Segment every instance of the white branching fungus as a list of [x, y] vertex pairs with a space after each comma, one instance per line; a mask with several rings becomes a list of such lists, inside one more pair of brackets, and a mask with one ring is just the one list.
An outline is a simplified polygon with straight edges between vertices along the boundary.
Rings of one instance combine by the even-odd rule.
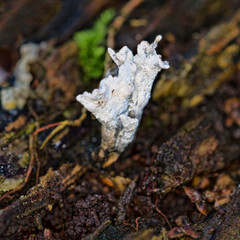
[[156, 76], [160, 70], [169, 68], [169, 62], [161, 60], [161, 56], [156, 53], [156, 48], [158, 43], [162, 38], [159, 34], [151, 45], [147, 41], [142, 41], [137, 48], [137, 53], [134, 57], [131, 51], [125, 46], [117, 53], [113, 50], [109, 48], [108, 51], [112, 59], [117, 65], [119, 69], [118, 76], [114, 77], [111, 75], [101, 80], [99, 88], [94, 90], [92, 93], [85, 92], [77, 96], [77, 100], [101, 122], [102, 126], [102, 137], [101, 148], [104, 150], [122, 152], [125, 148], [133, 139], [142, 116], [143, 110], [149, 100], [153, 83]]

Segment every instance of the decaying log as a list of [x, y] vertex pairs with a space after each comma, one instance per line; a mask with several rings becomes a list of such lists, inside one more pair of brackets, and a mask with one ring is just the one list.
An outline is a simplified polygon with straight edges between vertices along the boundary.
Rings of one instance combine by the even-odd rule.
[[63, 191], [67, 189], [72, 183], [84, 173], [85, 170], [86, 169], [78, 165], [74, 166], [70, 164], [64, 164], [59, 170], [55, 171], [49, 169], [48, 173], [43, 177], [41, 179], [40, 184], [35, 187], [31, 189], [27, 195], [22, 197], [4, 209], [0, 210], [0, 239], [14, 239], [23, 237], [24, 231], [43, 230], [41, 220], [46, 213], [46, 211], [51, 211], [54, 203], [58, 202], [62, 200], [62, 195]]
[[238, 158], [240, 155], [238, 142], [233, 141], [230, 130], [224, 126], [224, 113], [214, 110], [186, 123], [182, 129], [177, 134], [161, 145], [155, 158], [154, 165], [146, 172], [142, 182], [142, 186], [144, 189], [148, 188], [149, 192], [154, 192], [167, 193], [171, 191], [175, 188], [183, 184], [192, 180], [193, 176], [204, 173], [208, 173], [215, 172], [225, 167]]

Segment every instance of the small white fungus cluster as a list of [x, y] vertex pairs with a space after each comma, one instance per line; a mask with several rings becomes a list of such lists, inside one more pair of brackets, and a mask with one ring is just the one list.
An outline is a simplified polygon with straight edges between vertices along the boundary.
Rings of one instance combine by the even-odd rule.
[[102, 137], [101, 148], [104, 150], [122, 152], [125, 148], [133, 139], [142, 116], [143, 110], [149, 100], [153, 83], [156, 76], [160, 70], [169, 68], [169, 62], [161, 60], [161, 56], [156, 53], [156, 48], [158, 43], [162, 38], [159, 34], [151, 45], [147, 41], [142, 41], [137, 48], [137, 54], [134, 56], [131, 50], [125, 46], [117, 53], [113, 50], [109, 48], [108, 51], [112, 59], [117, 65], [119, 69], [118, 76], [114, 77], [111, 75], [101, 80], [99, 88], [94, 90], [92, 93], [85, 92], [77, 96], [77, 100], [101, 122], [102, 126]]
[[1, 103], [2, 107], [6, 110], [10, 110], [18, 108], [18, 109], [22, 109], [26, 103], [27, 98], [29, 97], [30, 91], [30, 84], [33, 78], [30, 72], [30, 64], [36, 61], [39, 57], [39, 46], [36, 44], [32, 43], [28, 43], [21, 46], [20, 51], [21, 57], [17, 63], [14, 73], [14, 75], [16, 79], [14, 86], [3, 89], [2, 88], [1, 95]]

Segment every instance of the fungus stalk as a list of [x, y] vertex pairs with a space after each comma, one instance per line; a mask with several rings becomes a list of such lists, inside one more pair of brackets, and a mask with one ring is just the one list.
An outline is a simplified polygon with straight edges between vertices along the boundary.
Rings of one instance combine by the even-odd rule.
[[144, 108], [147, 104], [149, 100], [153, 83], [157, 73], [163, 69], [169, 69], [169, 62], [161, 60], [161, 56], [156, 53], [156, 48], [158, 43], [162, 38], [159, 34], [151, 45], [147, 41], [142, 41], [137, 48], [137, 54], [134, 56], [131, 50], [125, 46], [117, 53], [109, 47], [108, 52], [112, 59], [118, 66], [118, 76], [114, 77], [111, 75], [101, 80], [99, 88], [92, 91], [92, 93], [85, 92], [77, 96], [77, 100], [100, 121], [102, 125], [101, 134], [102, 134], [101, 149], [105, 151], [114, 152], [112, 151], [122, 152], [133, 139], [140, 122]]

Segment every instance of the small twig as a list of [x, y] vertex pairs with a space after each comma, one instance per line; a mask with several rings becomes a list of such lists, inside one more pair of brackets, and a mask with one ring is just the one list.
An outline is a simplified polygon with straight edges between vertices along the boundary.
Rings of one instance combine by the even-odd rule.
[[121, 224], [125, 218], [128, 207], [133, 198], [136, 189], [137, 181], [137, 176], [128, 186], [125, 190], [121, 198], [118, 203], [118, 211], [116, 219], [116, 223], [119, 224]]
[[39, 124], [39, 118], [37, 114], [34, 110], [31, 104], [29, 102], [28, 104], [28, 108], [31, 114], [32, 114], [35, 119], [37, 123], [38, 126]]
[[59, 122], [55, 123], [49, 124], [36, 130], [33, 134], [33, 136], [34, 136], [40, 132], [41, 132], [50, 128], [57, 126], [61, 124], [61, 122]]
[[61, 122], [57, 125], [55, 126], [57, 126], [46, 138], [40, 147], [40, 149], [43, 149], [45, 146], [54, 135], [60, 131], [66, 126], [70, 123], [67, 121], [63, 121]]
[[[37, 132], [37, 131], [40, 127], [39, 121], [40, 121], [39, 117], [35, 111], [30, 103], [28, 101], [28, 108], [30, 112], [33, 116], [36, 122], [36, 126], [37, 130], [34, 132]], [[34, 155], [34, 156], [36, 160], [37, 165], [36, 178], [36, 184], [38, 184], [39, 175], [40, 171], [40, 163], [37, 152], [35, 150]], [[34, 134], [33, 132], [33, 138], [37, 136], [35, 135], [38, 133]], [[34, 139], [33, 140], [34, 142]]]
[[110, 226], [111, 222], [110, 220], [107, 220], [103, 222], [95, 231], [90, 237], [89, 240], [93, 240], [98, 239], [98, 236], [106, 229]]
[[169, 225], [170, 229], [172, 229], [172, 227], [167, 217], [157, 206], [158, 199], [156, 199], [155, 204], [155, 208], [158, 213], [162, 216], [163, 216], [168, 225]]
[[[120, 155], [120, 153], [112, 152], [114, 153], [109, 154], [109, 155], [106, 162], [103, 164], [103, 168], [105, 168], [109, 166], [118, 160], [118, 159]], [[100, 160], [101, 159], [101, 155], [99, 155]], [[101, 149], [99, 153], [102, 153], [100, 152], [104, 150], [102, 150]]]
[[108, 33], [108, 47], [113, 48], [114, 48], [115, 43], [114, 40], [116, 34], [121, 28], [124, 23], [129, 15], [137, 6], [143, 2], [143, 0], [130, 0], [130, 1], [126, 3], [123, 7], [120, 12], [120, 15], [114, 19], [113, 23], [110, 26]]
[[87, 110], [84, 108], [82, 108], [82, 113], [80, 117], [80, 118], [77, 119], [71, 122], [71, 126], [76, 126], [76, 127], [81, 125], [84, 119], [86, 118], [87, 114]]
[[138, 220], [142, 217], [138, 217], [138, 219], [137, 217], [135, 221], [136, 223], [136, 231], [138, 231], [139, 227], [139, 225]]
[[40, 173], [40, 160], [39, 160], [37, 152], [35, 150], [35, 157], [37, 165], [36, 178], [36, 184], [38, 184], [39, 177]]
[[[127, 18], [134, 9], [144, 1], [145, 0], [130, 0], [130, 1], [126, 3], [120, 11], [120, 15], [116, 17], [110, 26], [108, 31], [107, 42], [107, 46], [110, 48], [114, 49], [115, 45], [115, 37], [116, 35], [119, 31], [126, 20]], [[105, 71], [103, 72], [107, 73], [106, 72], [109, 68], [111, 61], [112, 61], [108, 53], [105, 56]]]
[[137, 219], [136, 217], [135, 223], [136, 221], [136, 226], [132, 225], [133, 224], [127, 223], [124, 219], [123, 224], [131, 227], [136, 231], [140, 230], [139, 229], [139, 225], [138, 220], [142, 217], [138, 217]]
[[47, 129], [51, 127], [57, 126], [46, 138], [42, 144], [40, 148], [41, 149], [43, 149], [45, 146], [53, 136], [64, 128], [64, 127], [69, 126], [80, 126], [83, 121], [86, 117], [86, 109], [84, 108], [83, 107], [81, 116], [77, 119], [73, 121], [70, 121], [66, 120], [61, 122], [53, 123], [39, 129], [37, 132], [40, 132]]

